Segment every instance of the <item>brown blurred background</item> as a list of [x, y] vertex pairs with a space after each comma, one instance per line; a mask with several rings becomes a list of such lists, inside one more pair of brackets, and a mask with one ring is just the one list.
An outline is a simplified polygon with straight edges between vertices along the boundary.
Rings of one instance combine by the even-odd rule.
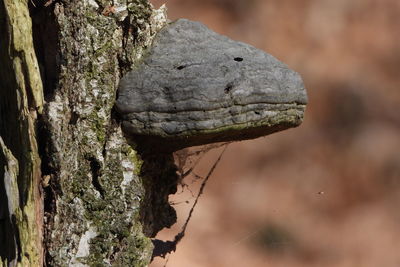
[[[255, 140], [231, 144], [208, 184], [190, 223], [185, 237], [179, 244], [176, 252], [169, 257], [167, 267], [234, 267], [251, 266], [296, 267], [304, 266], [345, 267], [400, 267], [400, 14], [400, 0], [154, 0], [150, 0], [156, 8], [166, 2], [169, 19], [186, 18], [202, 22], [215, 31], [265, 50], [287, 64], [302, 75], [309, 95], [309, 102], [304, 122], [300, 127]], [[190, 190], [195, 192], [201, 182], [188, 179], [189, 188], [171, 198], [178, 213], [178, 223], [173, 229], [160, 232], [158, 238], [171, 240], [182, 224], [193, 201]], [[217, 150], [208, 154], [194, 172], [201, 175], [206, 173], [219, 154]], [[164, 266], [166, 260], [158, 259], [153, 262], [152, 267]]]

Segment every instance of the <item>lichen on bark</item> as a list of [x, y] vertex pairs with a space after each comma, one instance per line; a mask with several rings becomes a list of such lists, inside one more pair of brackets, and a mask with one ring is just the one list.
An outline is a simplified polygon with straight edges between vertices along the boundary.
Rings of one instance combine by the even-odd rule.
[[83, 1], [61, 1], [53, 4], [51, 13], [37, 12], [34, 17], [48, 16], [57, 40], [57, 47], [39, 40], [44, 26], [37, 26], [37, 41], [40, 54], [51, 53], [51, 49], [55, 50], [57, 61], [42, 60], [43, 69], [55, 68], [59, 70], [55, 83], [45, 82], [50, 88], [45, 88], [47, 103], [44, 108], [43, 127], [48, 136], [44, 150], [49, 154], [43, 168], [46, 175], [51, 175], [50, 185], [46, 190], [46, 218], [47, 226], [45, 239], [47, 264], [53, 266], [146, 266], [150, 261], [153, 247], [150, 240], [143, 233], [139, 217], [139, 208], [144, 195], [144, 190], [142, 182], [138, 175], [141, 162], [135, 151], [127, 144], [113, 113], [117, 85], [122, 74], [129, 70], [150, 43], [153, 36], [166, 21], [163, 10], [155, 11], [146, 0], [121, 0], [115, 1], [85, 0]]

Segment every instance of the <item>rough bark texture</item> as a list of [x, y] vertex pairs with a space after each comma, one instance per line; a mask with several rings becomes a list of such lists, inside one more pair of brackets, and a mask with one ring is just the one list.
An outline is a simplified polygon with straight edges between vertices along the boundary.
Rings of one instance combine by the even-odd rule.
[[43, 219], [42, 202], [38, 184], [41, 176], [40, 165], [35, 130], [35, 119], [42, 110], [43, 102], [43, 92], [38, 65], [33, 47], [31, 22], [27, 3], [22, 0], [3, 0], [0, 4], [0, 109], [0, 203], [0, 266], [40, 266], [43, 258], [42, 247], [42, 223]]
[[[147, 0], [115, 0], [49, 1], [47, 6], [25, 0], [3, 0], [0, 7], [1, 47], [0, 133], [2, 138], [0, 153], [0, 240], [7, 249], [0, 249], [0, 265], [42, 266], [43, 262], [49, 266], [147, 266], [151, 258], [153, 247], [150, 239], [143, 234], [141, 207], [148, 207], [141, 202], [145, 197], [145, 187], [139, 177], [142, 161], [134, 149], [126, 143], [113, 112], [117, 85], [122, 74], [130, 69], [150, 43], [154, 35], [166, 22], [164, 10], [154, 11]], [[41, 200], [39, 188], [43, 190], [44, 204]], [[44, 207], [44, 233], [42, 233], [43, 208]], [[16, 209], [15, 202], [18, 198], [19, 204]]]
[[[142, 234], [142, 228], [139, 222], [139, 207], [145, 191], [137, 174], [141, 163], [135, 152], [125, 141], [112, 113], [119, 78], [140, 56], [142, 51], [150, 41], [151, 37], [164, 22], [164, 17], [157, 18], [147, 1], [114, 1], [114, 5], [110, 6], [108, 1], [91, 1], [65, 1], [54, 5], [54, 22], [59, 46], [57, 50], [55, 66], [44, 66], [59, 69], [57, 83], [53, 85], [49, 82], [47, 105], [45, 110], [46, 132], [50, 133], [46, 148], [51, 150], [46, 169], [51, 178], [46, 203], [53, 201], [46, 209], [47, 229], [46, 236], [47, 262], [56, 266], [86, 264], [90, 266], [146, 266], [150, 259], [152, 250], [151, 241]], [[44, 48], [42, 55], [47, 53], [45, 36], [47, 21], [38, 21], [38, 47]]]

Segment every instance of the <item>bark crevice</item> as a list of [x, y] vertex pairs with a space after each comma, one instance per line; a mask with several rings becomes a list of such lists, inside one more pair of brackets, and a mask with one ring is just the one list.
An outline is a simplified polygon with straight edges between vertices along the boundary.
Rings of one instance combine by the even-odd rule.
[[32, 34], [35, 52], [38, 60], [41, 76], [43, 84], [44, 98], [47, 102], [52, 101], [54, 96], [54, 92], [56, 89], [59, 79], [60, 70], [59, 37], [60, 29], [54, 13], [54, 4], [47, 6], [45, 2], [35, 3], [29, 2], [29, 9], [32, 20]]

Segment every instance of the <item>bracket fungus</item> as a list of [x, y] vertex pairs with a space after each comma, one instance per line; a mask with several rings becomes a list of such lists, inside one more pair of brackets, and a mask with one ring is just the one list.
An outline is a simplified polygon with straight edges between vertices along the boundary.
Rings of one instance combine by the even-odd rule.
[[212, 31], [202, 24], [184, 19], [180, 19], [167, 25], [156, 35], [152, 45], [138, 64], [121, 79], [116, 104], [116, 109], [122, 117], [122, 127], [126, 135], [132, 139], [162, 150], [174, 151], [186, 147], [216, 142], [235, 141], [255, 138], [292, 127], [298, 126], [302, 121], [307, 101], [307, 95], [300, 75], [272, 56], [247, 44], [235, 41]]

